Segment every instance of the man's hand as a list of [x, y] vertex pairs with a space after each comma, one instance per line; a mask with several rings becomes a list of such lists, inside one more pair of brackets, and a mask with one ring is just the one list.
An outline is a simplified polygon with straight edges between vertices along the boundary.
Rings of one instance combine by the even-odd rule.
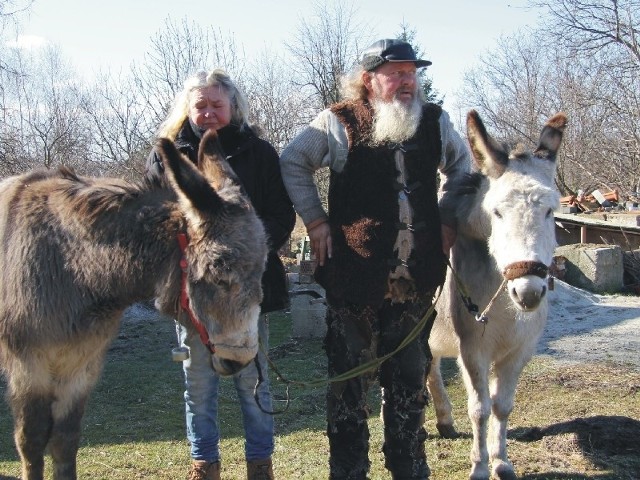
[[441, 226], [442, 246], [444, 254], [448, 259], [450, 252], [450, 250], [455, 242], [457, 235], [456, 229], [448, 225], [442, 224]]
[[326, 258], [332, 258], [332, 242], [330, 232], [330, 228], [327, 222], [322, 222], [307, 228], [307, 232], [311, 243], [311, 250], [317, 261], [320, 266], [324, 265]]

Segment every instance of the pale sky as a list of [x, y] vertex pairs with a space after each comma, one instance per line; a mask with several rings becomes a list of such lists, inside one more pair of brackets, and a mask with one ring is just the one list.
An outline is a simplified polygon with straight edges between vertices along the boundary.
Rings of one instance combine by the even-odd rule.
[[[284, 41], [293, 42], [300, 17], [312, 24], [313, 3], [305, 0], [153, 0], [116, 0], [102, 1], [80, 0], [36, 0], [29, 17], [22, 21], [21, 33], [36, 41], [56, 44], [79, 72], [90, 76], [101, 67], [127, 70], [132, 61], [142, 61], [144, 52], [150, 50], [150, 40], [165, 24], [166, 19], [195, 21], [204, 28], [211, 26], [225, 33], [232, 32], [238, 44], [243, 44], [248, 56], [268, 50], [285, 53]], [[494, 48], [499, 36], [514, 34], [526, 26], [533, 26], [538, 21], [537, 12], [525, 8], [526, 0], [405, 0], [401, 2], [390, 0], [354, 0], [352, 4], [356, 10], [356, 19], [367, 22], [369, 31], [377, 33], [376, 38], [394, 37], [403, 21], [418, 31], [416, 40], [433, 64], [427, 70], [437, 90], [445, 96], [445, 106], [451, 106], [465, 71], [474, 65], [479, 55]]]

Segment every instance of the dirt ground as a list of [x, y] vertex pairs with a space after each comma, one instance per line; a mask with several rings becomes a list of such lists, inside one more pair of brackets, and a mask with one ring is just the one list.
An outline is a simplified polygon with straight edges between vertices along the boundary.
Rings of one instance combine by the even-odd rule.
[[[548, 321], [543, 335], [538, 344], [537, 356], [546, 357], [553, 361], [568, 364], [565, 371], [552, 370], [548, 382], [570, 383], [575, 391], [588, 390], [588, 384], [610, 374], [621, 376], [615, 383], [624, 383], [625, 395], [635, 395], [640, 385], [638, 381], [640, 369], [640, 297], [628, 295], [597, 295], [555, 279], [555, 289], [549, 292], [550, 307]], [[570, 419], [538, 427], [519, 429], [510, 432], [510, 438], [517, 438], [522, 445], [539, 443], [554, 451], [555, 455], [545, 455], [543, 459], [533, 460], [526, 454], [521, 454], [520, 463], [533, 462], [530, 470], [553, 471], [558, 467], [552, 465], [558, 456], [571, 460], [567, 471], [581, 471], [583, 461], [589, 467], [613, 472], [612, 475], [532, 474], [524, 476], [523, 480], [554, 479], [621, 478], [640, 479], [634, 472], [638, 466], [636, 459], [640, 457], [640, 420], [635, 416], [590, 414], [581, 411], [576, 415], [569, 415]], [[134, 321], [156, 314], [153, 310], [136, 305], [127, 311], [125, 318]]]
[[[640, 371], [640, 297], [629, 295], [598, 295], [574, 287], [556, 279], [554, 290], [549, 292], [550, 307], [548, 321], [543, 335], [538, 344], [537, 355], [546, 356], [555, 361], [586, 365], [601, 362]], [[570, 421], [541, 428], [535, 428], [523, 435], [522, 440], [536, 441], [544, 438], [570, 438], [582, 452], [588, 452], [594, 461], [613, 458], [622, 455], [640, 456], [640, 420], [623, 416], [597, 416], [577, 417]], [[638, 386], [634, 383], [629, 385], [629, 394], [634, 393]], [[640, 478], [640, 474], [627, 478]]]
[[549, 292], [549, 316], [544, 333], [538, 344], [538, 354], [550, 356], [553, 360], [577, 363], [596, 361], [605, 361], [617, 364], [631, 366], [640, 371], [640, 297], [628, 295], [598, 295], [574, 287], [556, 279], [554, 290]]

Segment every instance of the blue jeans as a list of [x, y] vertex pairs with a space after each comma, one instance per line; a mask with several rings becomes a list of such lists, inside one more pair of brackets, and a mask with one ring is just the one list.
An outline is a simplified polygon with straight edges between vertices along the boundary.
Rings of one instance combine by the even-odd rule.
[[[215, 462], [220, 460], [219, 444], [220, 436], [218, 417], [218, 388], [221, 377], [211, 368], [210, 355], [196, 331], [189, 333], [186, 328], [176, 323], [179, 343], [189, 348], [190, 354], [189, 359], [183, 362], [186, 390], [184, 394], [186, 411], [187, 437], [191, 445], [191, 455], [193, 459]], [[262, 412], [254, 398], [254, 388], [258, 379], [258, 371], [254, 361], [231, 377], [234, 383], [240, 404], [245, 435], [245, 456], [247, 461], [263, 460], [271, 456], [274, 448], [274, 425], [273, 416]], [[268, 351], [268, 315], [259, 315], [259, 336], [261, 347], [258, 355], [264, 381], [258, 390], [261, 407], [267, 411], [272, 411], [272, 401], [270, 392], [267, 361], [261, 350]]]

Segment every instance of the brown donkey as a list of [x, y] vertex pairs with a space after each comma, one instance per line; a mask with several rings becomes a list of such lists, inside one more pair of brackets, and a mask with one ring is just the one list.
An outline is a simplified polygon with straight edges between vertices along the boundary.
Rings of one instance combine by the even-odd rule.
[[[202, 139], [197, 168], [177, 151], [172, 142], [163, 139], [157, 144], [166, 172], [166, 185], [133, 185], [117, 179], [79, 177], [67, 169], [34, 172], [5, 179], [0, 184], [0, 367], [8, 381], [8, 401], [14, 416], [16, 445], [22, 461], [23, 480], [42, 479], [45, 449], [51, 454], [55, 480], [76, 479], [76, 456], [79, 445], [81, 422], [87, 399], [101, 372], [106, 351], [118, 330], [123, 310], [135, 302], [155, 298], [157, 309], [175, 318], [181, 295], [188, 302], [193, 317], [204, 325], [211, 344], [213, 369], [229, 375], [248, 363], [257, 354], [257, 323], [262, 296], [261, 283], [267, 252], [265, 233], [261, 223], [233, 173], [221, 156], [215, 133], [209, 133]], [[178, 234], [186, 234], [186, 248], [180, 248]]]

